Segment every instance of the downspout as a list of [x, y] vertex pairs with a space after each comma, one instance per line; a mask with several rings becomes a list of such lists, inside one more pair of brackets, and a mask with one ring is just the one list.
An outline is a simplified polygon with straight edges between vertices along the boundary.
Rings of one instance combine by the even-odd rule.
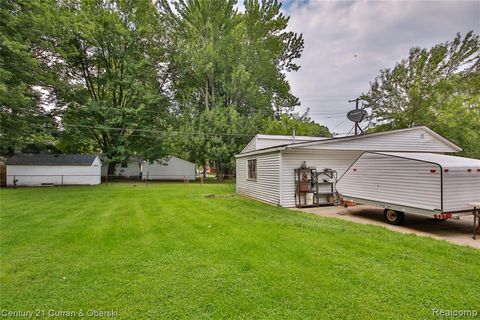
[[279, 176], [278, 174], [279, 180], [279, 185], [278, 206], [282, 207], [283, 191], [283, 152], [281, 151], [279, 151]]

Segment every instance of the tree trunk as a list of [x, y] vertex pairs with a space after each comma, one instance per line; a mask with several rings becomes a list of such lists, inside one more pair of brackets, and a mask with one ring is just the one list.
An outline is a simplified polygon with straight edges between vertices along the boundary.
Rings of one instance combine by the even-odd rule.
[[206, 82], [205, 93], [205, 110], [207, 111], [209, 110], [208, 101], [208, 96], [209, 92], [208, 85], [208, 81]]
[[215, 108], [215, 96], [214, 87], [214, 83], [212, 80], [211, 90], [212, 88], [211, 97], [212, 105], [212, 109]]
[[107, 175], [110, 176], [116, 175], [115, 174], [115, 172], [116, 162], [112, 162], [108, 163]]
[[206, 178], [206, 163], [203, 163], [203, 178]]
[[223, 172], [221, 164], [221, 162], [219, 161], [214, 162], [216, 163], [217, 177], [217, 181], [222, 182], [223, 182], [224, 179]]

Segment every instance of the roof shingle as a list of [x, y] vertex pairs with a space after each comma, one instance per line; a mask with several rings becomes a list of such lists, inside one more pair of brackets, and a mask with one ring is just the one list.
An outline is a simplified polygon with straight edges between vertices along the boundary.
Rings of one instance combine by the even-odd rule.
[[17, 154], [6, 160], [6, 164], [9, 165], [61, 165], [84, 166], [90, 166], [98, 155], [92, 154], [83, 155], [79, 154]]

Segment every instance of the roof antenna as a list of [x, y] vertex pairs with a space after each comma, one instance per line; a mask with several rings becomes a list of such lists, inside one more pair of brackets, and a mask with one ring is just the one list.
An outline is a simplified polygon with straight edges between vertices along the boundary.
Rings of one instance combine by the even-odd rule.
[[292, 127], [292, 131], [293, 143], [297, 142], [296, 141], [296, 131], [295, 127]]
[[358, 135], [358, 131], [360, 131], [360, 133], [363, 133], [363, 129], [360, 127], [359, 123], [367, 116], [367, 112], [363, 109], [359, 109], [359, 101], [363, 99], [360, 98], [355, 98], [357, 99], [350, 100], [348, 101], [349, 103], [354, 102], [356, 103], [355, 109], [350, 111], [347, 113], [347, 117], [350, 121], [354, 122], [355, 135]]

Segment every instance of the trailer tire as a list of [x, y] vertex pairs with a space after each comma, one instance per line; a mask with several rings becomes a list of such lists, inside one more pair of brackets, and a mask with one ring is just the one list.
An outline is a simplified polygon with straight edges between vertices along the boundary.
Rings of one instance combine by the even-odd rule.
[[388, 224], [395, 225], [402, 225], [405, 219], [405, 215], [403, 212], [397, 211], [390, 209], [385, 209], [384, 212], [384, 216], [385, 220]]

